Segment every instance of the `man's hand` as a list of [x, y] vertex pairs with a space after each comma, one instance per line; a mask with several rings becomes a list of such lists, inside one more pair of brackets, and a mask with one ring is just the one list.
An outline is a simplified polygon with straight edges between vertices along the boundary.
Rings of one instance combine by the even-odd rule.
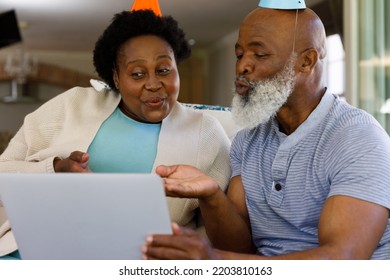
[[79, 151], [75, 151], [70, 154], [68, 158], [63, 159], [57, 158], [54, 161], [54, 168], [55, 172], [81, 172], [79, 173], [91, 172], [91, 171], [88, 167], [89, 154]]
[[189, 228], [179, 227], [176, 223], [172, 224], [173, 235], [156, 235], [148, 236], [145, 243], [142, 247], [143, 259], [153, 260], [156, 259], [163, 259], [178, 260], [182, 259], [191, 260], [214, 259], [219, 259], [220, 257], [217, 253], [211, 246], [208, 241], [200, 236], [199, 234]]
[[187, 165], [182, 165], [164, 166], [162, 165], [157, 167], [156, 172], [159, 175], [164, 178], [165, 184], [165, 190], [167, 195], [172, 197], [195, 198], [207, 199], [216, 194], [220, 189], [217, 182], [212, 178], [208, 176], [198, 169], [194, 167]]

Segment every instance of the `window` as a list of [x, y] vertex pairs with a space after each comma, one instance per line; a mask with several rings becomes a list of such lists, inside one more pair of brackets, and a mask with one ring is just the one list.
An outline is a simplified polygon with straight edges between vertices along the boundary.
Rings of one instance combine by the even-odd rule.
[[388, 110], [390, 101], [390, 66], [389, 62], [390, 52], [390, 16], [390, 1], [345, 0], [346, 21], [345, 25], [347, 29], [345, 33], [348, 37], [345, 41], [347, 52], [346, 51], [347, 82], [346, 86], [351, 103], [356, 106], [363, 109], [373, 115], [386, 130], [390, 135], [390, 110]]
[[328, 88], [328, 92], [344, 96], [345, 90], [345, 54], [343, 45], [340, 36], [337, 34], [335, 34], [327, 37], [327, 54], [325, 66], [325, 83]]

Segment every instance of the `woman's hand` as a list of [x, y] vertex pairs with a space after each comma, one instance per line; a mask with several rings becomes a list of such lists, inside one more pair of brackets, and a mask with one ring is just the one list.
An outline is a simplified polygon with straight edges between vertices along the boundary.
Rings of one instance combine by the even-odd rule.
[[55, 172], [81, 172], [79, 173], [91, 172], [91, 171], [88, 167], [89, 154], [79, 151], [75, 151], [70, 154], [68, 158], [63, 159], [57, 158], [54, 159], [54, 168]]
[[156, 172], [159, 175], [164, 178], [165, 184], [165, 190], [167, 195], [172, 197], [193, 198], [207, 199], [211, 197], [217, 193], [220, 189], [217, 182], [212, 178], [208, 176], [198, 169], [192, 166], [186, 165], [182, 165], [164, 166], [162, 165], [157, 167]]

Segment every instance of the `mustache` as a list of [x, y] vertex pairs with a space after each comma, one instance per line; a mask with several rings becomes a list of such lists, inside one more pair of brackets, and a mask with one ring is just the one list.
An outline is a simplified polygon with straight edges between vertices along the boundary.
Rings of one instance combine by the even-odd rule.
[[[251, 100], [250, 96], [254, 94], [257, 83], [248, 79], [242, 75], [240, 75], [236, 77], [236, 82], [235, 80], [236, 85], [238, 83], [244, 86], [248, 87], [248, 89], [247, 93], [243, 95], [239, 95], [239, 98], [243, 104], [244, 107], [247, 107], [246, 106]], [[237, 94], [236, 90], [232, 92], [235, 94]]]
[[240, 75], [236, 77], [236, 82], [239, 82], [244, 83], [244, 84], [252, 89], [256, 86], [257, 83], [246, 78], [242, 75]]

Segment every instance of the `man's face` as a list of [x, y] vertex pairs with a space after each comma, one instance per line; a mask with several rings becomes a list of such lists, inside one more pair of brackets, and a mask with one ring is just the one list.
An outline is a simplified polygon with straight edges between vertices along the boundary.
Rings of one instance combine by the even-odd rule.
[[293, 53], [293, 44], [294, 38], [291, 30], [294, 30], [294, 22], [283, 13], [269, 9], [256, 9], [245, 18], [240, 27], [239, 36], [235, 48], [235, 53], [237, 58], [236, 67], [236, 78], [233, 102], [232, 107], [233, 116], [240, 125], [251, 128], [267, 121], [276, 114], [286, 101], [294, 89], [295, 79], [295, 73], [294, 68], [296, 57]]
[[[272, 117], [274, 117], [279, 110], [286, 102], [294, 88], [295, 75], [294, 68], [296, 55], [291, 55], [284, 68], [273, 76], [273, 77], [256, 81], [250, 81], [243, 76], [245, 75], [239, 75], [236, 80], [236, 86], [232, 103], [232, 112], [234, 120], [240, 125], [245, 127], [252, 128], [267, 121]], [[246, 91], [243, 92], [244, 85], [247, 85]]]

